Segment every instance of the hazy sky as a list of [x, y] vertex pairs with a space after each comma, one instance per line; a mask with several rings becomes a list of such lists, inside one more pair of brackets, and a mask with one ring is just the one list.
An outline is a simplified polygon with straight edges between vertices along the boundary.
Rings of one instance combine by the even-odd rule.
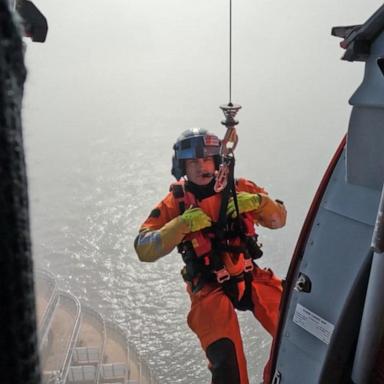
[[[150, 115], [153, 120], [146, 129], [160, 129], [154, 121], [171, 129], [180, 124], [179, 111], [188, 116], [185, 125], [201, 125], [216, 126], [219, 118], [217, 106], [228, 101], [228, 1], [218, 0], [162, 0], [85, 0], [79, 1], [35, 0], [48, 19], [49, 32], [46, 44], [28, 44], [27, 59], [29, 71], [25, 104], [26, 128], [55, 124], [58, 130], [80, 124], [84, 130], [107, 124], [114, 127], [125, 124], [126, 128], [135, 130]], [[250, 125], [262, 125], [268, 133], [275, 129], [280, 133], [283, 125], [290, 128], [295, 121], [304, 126], [298, 133], [305, 136], [304, 127], [330, 119], [334, 124], [345, 123], [343, 116], [346, 98], [350, 96], [361, 78], [362, 63], [344, 63], [337, 60], [342, 54], [338, 39], [330, 36], [331, 26], [362, 23], [382, 2], [377, 0], [310, 1], [306, 0], [277, 1], [233, 0], [233, 100], [243, 105], [242, 120], [250, 131]], [[41, 110], [48, 100], [51, 108], [42, 115]]]

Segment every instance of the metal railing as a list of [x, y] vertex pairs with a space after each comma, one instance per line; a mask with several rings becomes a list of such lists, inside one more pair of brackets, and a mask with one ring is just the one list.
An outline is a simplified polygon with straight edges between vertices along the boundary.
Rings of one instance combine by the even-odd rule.
[[[41, 351], [48, 336], [48, 332], [52, 325], [55, 310], [62, 304], [66, 306], [67, 310], [73, 313], [73, 328], [69, 338], [68, 344], [64, 347], [65, 355], [62, 363], [60, 369], [54, 371], [46, 372], [43, 376], [43, 381], [48, 384], [63, 384], [66, 382], [70, 367], [74, 350], [77, 342], [80, 329], [80, 322], [81, 314], [87, 313], [100, 325], [103, 336], [102, 348], [99, 355], [103, 356], [106, 343], [107, 327], [112, 330], [116, 337], [126, 350], [129, 371], [133, 371], [138, 374], [138, 384], [160, 384], [159, 380], [153, 373], [146, 361], [141, 357], [133, 343], [129, 341], [127, 332], [114, 322], [104, 320], [103, 316], [98, 312], [86, 305], [81, 305], [78, 299], [69, 292], [58, 291], [56, 281], [53, 275], [48, 272], [43, 270], [36, 271], [36, 277], [40, 284], [43, 284], [43, 293], [47, 293], [48, 301], [46, 308], [39, 322], [39, 346]], [[96, 384], [99, 382], [102, 361], [97, 365], [96, 380]]]
[[94, 319], [95, 323], [100, 329], [100, 331], [102, 335], [102, 342], [100, 351], [101, 359], [97, 365], [96, 378], [96, 384], [98, 384], [100, 379], [100, 372], [104, 351], [106, 335], [105, 325], [105, 321], [102, 315], [98, 312], [94, 310], [94, 309], [83, 303], [81, 303], [81, 310], [83, 315], [87, 314], [89, 317]]
[[[43, 270], [37, 270], [36, 273], [36, 279], [38, 283], [42, 285], [44, 290], [46, 291], [41, 294], [47, 294], [49, 298], [46, 307], [38, 325], [38, 329], [39, 349], [41, 350], [44, 341], [47, 336], [48, 331], [53, 317], [53, 313], [56, 307], [58, 301], [57, 286], [56, 281], [53, 275], [47, 271]], [[39, 294], [39, 292], [36, 293]]]
[[127, 356], [129, 362], [130, 368], [130, 372], [134, 367], [134, 370], [138, 372], [138, 384], [159, 384], [158, 380], [151, 370], [146, 361], [141, 357], [136, 348], [134, 344], [128, 340], [128, 336], [127, 332], [114, 322], [108, 321], [106, 323], [106, 327], [113, 330], [116, 335], [118, 335], [119, 339], [124, 341], [126, 346]]
[[70, 337], [70, 341], [65, 355], [64, 362], [62, 370], [62, 380], [64, 384], [68, 373], [72, 357], [72, 355], [75, 345], [76, 344], [80, 326], [80, 313], [81, 315], [80, 307], [80, 303], [78, 299], [69, 292], [60, 292], [59, 294], [64, 302], [65, 301], [70, 304], [74, 306], [73, 311], [74, 309], [74, 325], [73, 330]]
[[139, 383], [142, 384], [159, 384], [158, 380], [153, 373], [150, 368], [146, 361], [140, 356], [136, 348], [133, 343], [132, 343], [127, 340], [127, 343], [128, 355], [134, 362], [139, 368]]

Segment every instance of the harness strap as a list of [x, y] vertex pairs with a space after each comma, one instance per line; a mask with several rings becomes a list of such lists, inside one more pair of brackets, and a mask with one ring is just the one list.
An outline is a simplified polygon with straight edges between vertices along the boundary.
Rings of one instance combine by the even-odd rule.
[[184, 213], [185, 209], [185, 205], [184, 198], [185, 195], [183, 186], [179, 184], [172, 184], [170, 188], [170, 190], [173, 194], [174, 198], [178, 201], [179, 209], [180, 214]]
[[[216, 277], [217, 282], [222, 283], [229, 280], [231, 276], [227, 270], [221, 258], [215, 243], [214, 241], [209, 257], [204, 257], [203, 260], [204, 265], [208, 267], [210, 265], [212, 266], [212, 270]], [[181, 271], [184, 279], [189, 281], [192, 283], [198, 273], [195, 266], [193, 264], [196, 259], [196, 254], [193, 258], [191, 254], [193, 251], [193, 246], [191, 242], [187, 242], [182, 246], [178, 247], [178, 251], [182, 254], [183, 260], [186, 264], [186, 268]], [[173, 194], [174, 197], [178, 202], [180, 214], [184, 212], [186, 207], [185, 200], [185, 193], [184, 184], [171, 184], [170, 190]], [[194, 289], [192, 285], [192, 290], [196, 290], [200, 289], [200, 281], [198, 281]]]
[[[234, 176], [234, 172], [235, 158], [230, 159], [229, 169], [228, 182], [225, 188], [222, 193], [222, 197], [220, 209], [219, 220], [218, 225], [221, 230], [220, 232], [222, 233], [226, 230], [228, 231], [227, 215], [226, 213], [229, 199], [231, 192], [234, 203], [236, 211], [236, 219], [239, 230], [237, 234], [246, 245], [247, 243], [245, 233], [241, 230], [243, 226], [244, 226], [240, 217]], [[233, 253], [244, 253], [244, 272], [248, 274], [250, 272], [254, 269], [254, 265], [252, 260], [252, 256], [245, 247], [238, 247], [226, 245], [223, 249]]]
[[218, 243], [217, 246], [217, 248], [219, 251], [228, 252], [235, 254], [245, 253], [246, 250], [245, 247], [241, 246]]
[[[247, 238], [242, 231], [243, 223], [239, 213], [237, 201], [235, 182], [232, 176], [222, 194], [218, 223], [215, 223], [214, 228], [215, 238], [210, 239], [212, 246], [210, 253], [197, 256], [194, 250], [193, 241], [185, 241], [178, 246], [178, 251], [182, 256], [185, 266], [182, 271], [182, 275], [185, 280], [191, 283], [192, 292], [197, 291], [202, 287], [204, 282], [202, 276], [205, 267], [210, 268], [211, 272], [215, 275], [217, 282], [221, 284], [229, 282], [231, 277], [221, 257], [221, 252], [229, 252], [233, 254], [244, 254], [244, 275], [249, 275], [254, 268], [253, 259], [255, 258], [248, 249]], [[180, 183], [171, 184], [170, 190], [178, 204], [180, 213], [184, 212], [188, 203], [185, 198], [186, 197], [184, 185]], [[229, 199], [231, 193], [232, 193], [237, 213], [236, 223], [237, 230], [229, 227], [226, 211]], [[227, 240], [230, 233], [233, 238], [239, 236], [244, 245], [229, 245]], [[198, 258], [201, 259], [201, 264], [198, 264]]]

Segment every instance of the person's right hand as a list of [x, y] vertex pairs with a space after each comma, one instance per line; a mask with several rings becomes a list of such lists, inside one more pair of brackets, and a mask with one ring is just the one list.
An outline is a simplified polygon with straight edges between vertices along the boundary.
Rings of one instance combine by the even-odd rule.
[[194, 208], [190, 208], [185, 211], [181, 216], [182, 220], [187, 224], [190, 230], [190, 232], [195, 232], [211, 226], [212, 219], [200, 208], [196, 207]]

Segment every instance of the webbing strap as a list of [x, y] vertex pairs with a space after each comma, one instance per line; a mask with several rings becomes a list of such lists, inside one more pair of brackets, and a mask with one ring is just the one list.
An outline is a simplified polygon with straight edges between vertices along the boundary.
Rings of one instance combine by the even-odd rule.
[[183, 186], [179, 184], [172, 184], [170, 188], [170, 190], [173, 194], [174, 198], [178, 201], [179, 210], [180, 214], [184, 213], [185, 209], [185, 203], [184, 198], [185, 194]]
[[[227, 187], [222, 192], [222, 196], [219, 215], [219, 220], [215, 227], [216, 240], [212, 240], [212, 249], [210, 255], [210, 261], [217, 280], [220, 283], [230, 280], [230, 276], [225, 266], [221, 257], [221, 252], [226, 251], [234, 253], [247, 253], [243, 247], [231, 246], [222, 243], [225, 238], [225, 232], [228, 231], [227, 208], [231, 193], [233, 198], [234, 203], [237, 214], [236, 219], [238, 222], [240, 228], [241, 219], [239, 213], [234, 176], [234, 158], [231, 158], [229, 168], [230, 169]], [[186, 207], [185, 200], [185, 191], [183, 185], [179, 184], [172, 184], [170, 190], [177, 201], [178, 202], [180, 214], [184, 212]], [[193, 291], [200, 288], [201, 279], [200, 278], [196, 285], [192, 284]], [[183, 259], [186, 264], [186, 272], [188, 268], [193, 266], [188, 264], [193, 260], [184, 260], [184, 256]], [[252, 270], [247, 267], [244, 272]], [[178, 247], [179, 252], [183, 254], [180, 247]], [[185, 273], [184, 278], [189, 274]], [[193, 283], [192, 278], [190, 283]]]
[[232, 195], [237, 215], [237, 219], [240, 223], [240, 217], [235, 184], [234, 173], [235, 160], [232, 156], [230, 159], [229, 169], [228, 182], [226, 188], [222, 192], [222, 196], [219, 216], [218, 225], [220, 229], [224, 231], [227, 224], [227, 212], [228, 202], [232, 193]]

